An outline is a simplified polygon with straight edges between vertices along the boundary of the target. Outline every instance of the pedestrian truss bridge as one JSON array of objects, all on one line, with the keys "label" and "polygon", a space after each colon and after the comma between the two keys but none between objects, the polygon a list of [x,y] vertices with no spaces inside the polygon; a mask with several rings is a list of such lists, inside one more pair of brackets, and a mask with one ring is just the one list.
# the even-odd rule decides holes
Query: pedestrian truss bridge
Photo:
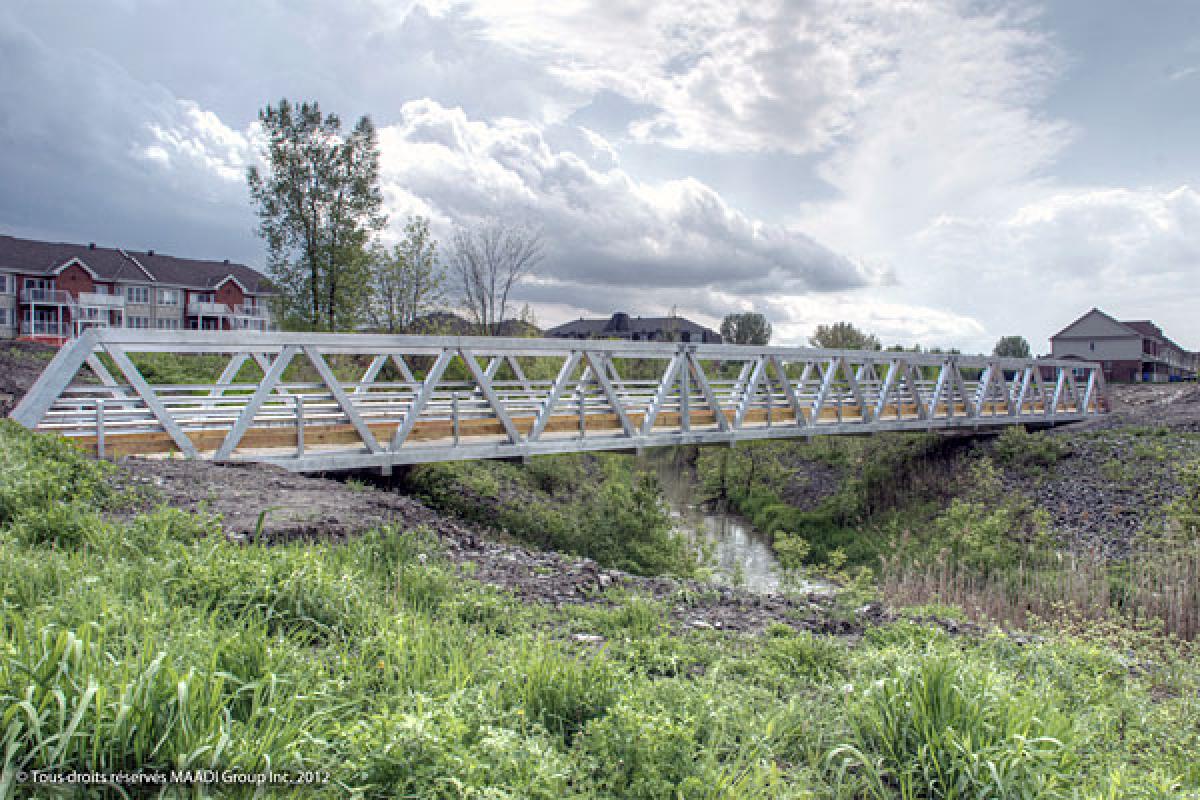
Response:
[{"label": "pedestrian truss bridge", "polygon": [[[103,457],[133,455],[273,463],[295,471],[324,471],[467,459],[521,457],[539,454],[897,431],[976,431],[1011,425],[1056,425],[1106,412],[1104,377],[1097,364],[1080,361],[681,343],[439,336],[169,331],[94,329],[65,344],[11,416],[29,429],[56,433]],[[178,375],[189,375],[188,383],[169,382]]]}]

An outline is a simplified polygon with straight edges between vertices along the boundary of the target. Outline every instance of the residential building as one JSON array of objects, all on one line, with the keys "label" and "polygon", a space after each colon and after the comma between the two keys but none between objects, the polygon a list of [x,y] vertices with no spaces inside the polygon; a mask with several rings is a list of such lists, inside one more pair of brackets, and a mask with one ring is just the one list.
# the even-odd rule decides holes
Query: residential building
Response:
[{"label": "residential building", "polygon": [[1098,309],[1094,308],[1050,338],[1053,358],[1072,358],[1100,362],[1106,379],[1115,382],[1163,382],[1195,379],[1200,362],[1200,353],[1188,351],[1169,338],[1158,325],[1149,320],[1132,320],[1120,321]]},{"label": "residential building", "polygon": [[268,305],[274,291],[264,275],[245,265],[230,262],[180,258],[151,251],[138,252],[87,245],[47,242],[0,235],[0,338],[30,338],[60,343],[92,327],[119,327],[154,330],[231,330],[266,331],[273,327]]},{"label": "residential building", "polygon": [[715,331],[678,316],[659,317],[633,317],[623,312],[617,312],[607,319],[587,319],[581,318],[547,330],[545,336],[551,338],[586,339],[621,339],[633,341],[673,341],[703,343],[722,343],[722,336]]}]

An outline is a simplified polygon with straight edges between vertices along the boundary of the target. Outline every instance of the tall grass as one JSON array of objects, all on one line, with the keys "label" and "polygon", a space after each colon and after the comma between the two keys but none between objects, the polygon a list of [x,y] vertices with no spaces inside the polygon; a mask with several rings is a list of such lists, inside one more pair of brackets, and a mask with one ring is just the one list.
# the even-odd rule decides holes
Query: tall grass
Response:
[{"label": "tall grass", "polygon": [[1054,796],[1068,780],[1084,797],[1128,797],[1130,785],[1200,789],[1200,715],[1194,701],[1200,670],[1189,660],[1156,667],[1156,654],[1057,637],[1018,648],[1007,639],[957,640],[932,627],[902,623],[842,641],[778,626],[762,637],[669,629],[670,604],[612,596],[603,607],[558,609],[532,606],[466,579],[439,555],[427,531],[384,528],[339,546],[249,546],[227,543],[213,520],[165,508],[127,518],[109,516],[112,468],[95,464],[52,441],[0,424],[0,489],[12,512],[0,521],[0,798],[29,796],[34,787],[15,783],[22,770],[308,769],[329,773],[330,783],[311,787],[306,796],[380,798],[779,798],[934,797],[948,785],[961,797]]},{"label": "tall grass", "polygon": [[1001,677],[986,670],[966,669],[951,659],[930,658],[905,669],[899,675],[877,681],[850,702],[849,719],[854,742],[832,750],[829,759],[844,782],[852,766],[860,770],[857,779],[866,795],[881,800],[898,796],[904,800],[965,800],[970,797],[998,800],[1048,799],[1068,796],[1074,759],[1071,746],[1075,735],[1070,721],[1047,705],[1044,698],[1005,686]]},{"label": "tall grass", "polygon": [[880,590],[889,601],[899,606],[938,604],[958,606],[973,620],[1002,623],[1015,628],[1024,628],[1036,621],[1051,620],[1061,624],[1073,621],[1115,620],[1135,625],[1158,625],[1165,634],[1192,641],[1200,634],[1200,543],[1155,545],[1136,550],[1124,562],[1114,562],[1099,553],[1056,552],[1042,558],[1030,553],[1030,559],[984,572],[943,552],[928,560],[914,560],[910,555],[897,553],[882,559]]}]

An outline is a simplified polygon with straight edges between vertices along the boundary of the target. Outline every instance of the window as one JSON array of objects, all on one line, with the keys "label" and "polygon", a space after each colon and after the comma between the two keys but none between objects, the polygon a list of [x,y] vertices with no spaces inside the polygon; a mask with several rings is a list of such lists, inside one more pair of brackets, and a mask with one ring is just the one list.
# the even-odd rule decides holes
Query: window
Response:
[{"label": "window", "polygon": [[1089,349],[1092,351],[1096,350],[1095,349],[1095,343],[1096,342],[1093,341],[1089,342]]},{"label": "window", "polygon": [[155,322],[155,328],[162,330],[176,330],[180,329],[180,319],[157,319]]},{"label": "window", "polygon": [[215,292],[194,292],[191,299],[195,302],[204,303],[211,303],[215,302]]},{"label": "window", "polygon": [[150,304],[150,287],[144,286],[126,286],[125,291],[127,302],[131,304]]},{"label": "window", "polygon": [[27,290],[48,290],[54,288],[54,281],[51,279],[26,278],[24,282],[24,288]]},{"label": "window", "polygon": [[15,286],[15,282],[11,276],[0,272],[0,294],[11,294]]},{"label": "window", "polygon": [[[128,316],[126,319],[126,327],[136,329],[148,329],[150,321],[148,317],[142,316]],[[141,288],[145,289],[145,287],[128,287],[131,288]]]},{"label": "window", "polygon": [[6,327],[12,325],[9,314],[9,309],[7,308],[0,307],[0,327]]},{"label": "window", "polygon": [[158,304],[165,306],[177,306],[180,302],[180,290],[176,289],[158,289]]}]

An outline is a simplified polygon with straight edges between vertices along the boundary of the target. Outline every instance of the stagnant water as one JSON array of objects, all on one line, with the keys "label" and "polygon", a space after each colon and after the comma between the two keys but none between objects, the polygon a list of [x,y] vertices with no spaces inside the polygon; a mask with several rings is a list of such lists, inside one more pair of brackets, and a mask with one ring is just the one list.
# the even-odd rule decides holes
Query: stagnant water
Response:
[{"label": "stagnant water", "polygon": [[[711,561],[717,577],[722,583],[738,583],[753,592],[779,592],[785,573],[771,546],[769,537],[753,527],[749,520],[733,512],[711,507],[705,503],[694,470],[677,457],[673,450],[646,453],[641,462],[643,467],[654,470],[671,511],[676,527],[693,542],[711,551]],[[827,589],[827,585],[804,581],[797,588],[815,592]]]}]

